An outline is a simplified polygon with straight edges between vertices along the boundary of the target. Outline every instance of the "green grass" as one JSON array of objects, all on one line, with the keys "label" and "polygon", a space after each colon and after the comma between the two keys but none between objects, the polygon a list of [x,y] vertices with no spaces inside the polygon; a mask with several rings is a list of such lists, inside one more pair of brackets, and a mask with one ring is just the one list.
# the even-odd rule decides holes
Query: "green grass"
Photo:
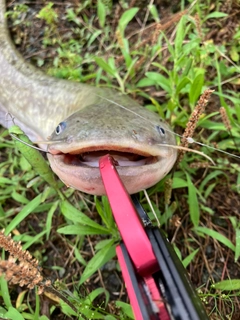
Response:
[{"label": "green grass", "polygon": [[[229,36],[217,40],[217,33],[208,39],[209,33],[215,28],[223,31],[229,24],[230,14],[219,1],[213,2],[197,1],[189,13],[181,18],[177,25],[162,31],[153,39],[154,29],[141,33],[136,21],[143,23],[145,17],[146,25],[161,20],[157,8],[153,5],[146,10],[128,7],[128,1],[121,1],[122,8],[117,15],[116,5],[102,0],[94,4],[89,0],[76,7],[63,8],[49,4],[39,10],[36,20],[44,24],[44,32],[38,48],[54,58],[35,53],[31,61],[53,76],[114,88],[131,95],[167,121],[175,132],[181,136],[201,93],[208,87],[215,89],[205,113],[201,116],[194,138],[196,142],[214,147],[239,156],[240,134],[240,108],[239,79],[240,29],[236,27]],[[11,319],[53,319],[57,316],[77,319],[131,319],[132,315],[125,295],[120,299],[114,299],[98,278],[104,273],[104,265],[114,257],[119,237],[106,197],[94,197],[77,193],[58,184],[68,200],[61,200],[55,190],[45,184],[38,176],[7,137],[7,133],[3,129],[0,142],[1,153],[0,174],[0,225],[9,233],[40,261],[45,275],[53,280],[60,278],[59,289],[79,311],[79,316],[65,303],[57,300],[60,309],[52,303],[49,308],[50,316],[41,315],[41,301],[35,292],[17,291],[16,286],[8,286],[3,278],[0,284],[2,304],[0,314]],[[214,166],[195,153],[187,153],[174,173],[170,203],[164,202],[165,179],[147,191],[153,206],[164,229],[174,244],[176,251],[188,270],[195,285],[201,287],[199,293],[206,306],[211,319],[232,319],[238,310],[240,286],[239,262],[240,246],[238,209],[240,182],[239,159],[195,143],[191,146],[204,152],[214,160]],[[14,40],[22,47],[23,39],[18,31],[19,26],[26,29],[30,25],[34,33],[38,34],[31,19],[23,18],[29,7],[21,4],[9,12],[9,17],[14,20]],[[219,113],[220,106],[225,107],[231,126],[231,131],[226,130]],[[148,213],[154,219],[143,193],[140,193],[141,202]],[[63,22],[68,33],[61,27]],[[118,264],[113,271],[118,273]],[[29,55],[27,46],[24,54]],[[193,17],[198,13],[198,19]],[[138,34],[133,35],[132,30]]]}]

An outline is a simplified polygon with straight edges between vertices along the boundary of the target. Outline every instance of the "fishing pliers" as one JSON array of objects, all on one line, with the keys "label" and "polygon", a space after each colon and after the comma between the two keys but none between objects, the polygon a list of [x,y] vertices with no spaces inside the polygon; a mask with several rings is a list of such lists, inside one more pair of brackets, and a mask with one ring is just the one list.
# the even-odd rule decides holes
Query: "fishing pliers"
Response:
[{"label": "fishing pliers", "polygon": [[126,190],[119,176],[116,168],[117,163],[109,154],[99,159],[99,165],[102,178],[106,192],[114,217],[122,238],[122,242],[117,246],[116,250],[118,259],[134,314],[136,320],[205,320],[209,319],[203,306],[190,281],[186,271],[176,254],[172,246],[168,241],[163,232],[158,228],[152,226],[151,222],[140,203],[136,195],[130,196]]}]

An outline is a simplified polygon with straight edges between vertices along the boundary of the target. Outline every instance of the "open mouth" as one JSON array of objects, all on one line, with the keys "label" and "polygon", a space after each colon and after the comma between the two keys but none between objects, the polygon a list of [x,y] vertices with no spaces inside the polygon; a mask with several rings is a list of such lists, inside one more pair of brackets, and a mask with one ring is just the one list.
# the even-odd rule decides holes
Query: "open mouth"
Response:
[{"label": "open mouth", "polygon": [[123,183],[130,194],[135,193],[150,187],[162,179],[168,173],[176,159],[176,153],[171,153],[171,149],[160,149],[146,151],[147,148],[134,148],[134,146],[104,145],[85,146],[78,148],[65,148],[65,150],[58,150],[61,148],[51,148],[48,158],[52,169],[67,186],[71,187],[84,192],[95,195],[105,195],[105,190],[99,168],[99,161],[101,157],[108,154],[112,156],[115,161],[115,165]]},{"label": "open mouth", "polygon": [[100,158],[105,155],[109,154],[113,157],[116,162],[116,166],[126,167],[139,166],[143,166],[152,164],[158,162],[158,157],[150,155],[143,155],[131,152],[120,151],[110,150],[100,150],[96,151],[92,151],[84,152],[77,154],[70,154],[72,153],[63,154],[63,160],[64,164],[68,165],[81,166],[94,167],[98,167]]}]

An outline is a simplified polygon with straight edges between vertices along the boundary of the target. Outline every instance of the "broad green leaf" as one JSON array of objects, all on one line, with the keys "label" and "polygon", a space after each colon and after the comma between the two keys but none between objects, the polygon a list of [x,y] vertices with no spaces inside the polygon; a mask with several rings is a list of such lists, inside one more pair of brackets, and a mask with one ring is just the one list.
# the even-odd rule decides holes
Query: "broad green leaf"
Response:
[{"label": "broad green leaf", "polygon": [[61,211],[67,219],[68,219],[74,222],[75,223],[79,223],[83,225],[89,226],[100,231],[100,230],[104,233],[106,233],[107,229],[103,227],[91,219],[86,215],[75,208],[67,201],[65,200],[61,203],[60,207]]},{"label": "broad green leaf", "polygon": [[[224,150],[229,149],[237,150],[236,145],[239,146],[240,144],[240,140],[238,137],[236,140],[236,137],[234,142],[233,138],[228,138],[230,139],[225,139],[219,142],[218,145],[218,149]],[[233,133],[232,135],[234,137]],[[233,130],[231,131],[233,132]]]},{"label": "broad green leaf", "polygon": [[135,319],[134,316],[132,308],[130,304],[120,301],[116,301],[116,306],[122,309],[125,314],[131,319]]},{"label": "broad green leaf", "polygon": [[11,195],[12,198],[18,202],[22,204],[26,204],[29,203],[29,200],[22,195],[18,193],[14,190]]},{"label": "broad green leaf", "polygon": [[[9,133],[14,135],[15,136],[19,139],[15,139],[15,144],[16,146],[22,154],[31,165],[37,174],[43,179],[51,186],[55,189],[58,190],[58,187],[53,173],[46,161],[42,155],[39,151],[31,147],[32,143],[32,142],[18,126],[15,125],[9,128]],[[62,194],[58,191],[59,194],[59,195]]]},{"label": "broad green leaf", "polygon": [[212,288],[217,289],[224,291],[226,290],[229,291],[236,290],[240,290],[240,279],[232,279],[230,280],[224,280],[220,282],[213,284],[212,283]]},{"label": "broad green leaf", "polygon": [[173,179],[172,189],[174,189],[186,187],[188,186],[188,182],[185,180],[181,178],[175,177]]},{"label": "broad green leaf", "polygon": [[100,240],[97,244],[96,242],[95,249],[96,251],[97,249],[97,251],[104,248],[106,246],[111,243],[112,243],[112,239],[111,238],[109,239]]},{"label": "broad green leaf", "polygon": [[235,239],[236,244],[235,253],[235,261],[236,263],[239,258],[240,254],[240,229],[238,228],[236,228],[235,233],[236,233],[235,237],[236,241]]},{"label": "broad green leaf", "polygon": [[59,203],[59,201],[55,201],[52,205],[47,215],[46,224],[46,237],[48,241],[51,232],[52,226],[52,219],[54,214],[58,207]]},{"label": "broad green leaf", "polygon": [[32,246],[32,245],[38,243],[36,242],[40,242],[40,241],[44,235],[44,233],[45,235],[47,231],[44,229],[42,232],[38,233],[28,241],[22,246],[23,250],[25,250]]},{"label": "broad green leaf", "polygon": [[5,317],[5,315],[7,311],[7,310],[0,306],[0,317],[2,317],[2,319],[7,319],[7,317]]},{"label": "broad green leaf", "polygon": [[86,299],[87,300],[89,299],[91,302],[95,300],[99,295],[104,294],[105,294],[106,298],[107,298],[105,304],[105,309],[107,306],[107,304],[109,300],[109,293],[106,289],[102,288],[98,288],[89,293]]},{"label": "broad green leaf", "polygon": [[134,8],[129,9],[124,12],[119,20],[118,27],[119,30],[123,33],[124,33],[125,29],[128,24],[133,18],[136,14],[138,12],[139,8],[132,7]]},{"label": "broad green leaf", "polygon": [[100,234],[108,234],[111,232],[106,229],[105,228],[105,232],[102,228],[100,229],[96,229],[92,227],[83,225],[69,225],[71,226],[66,226],[58,229],[57,232],[62,234],[71,235],[81,235]]},{"label": "broad green leaf", "polygon": [[203,192],[203,189],[204,191],[206,185],[210,180],[214,179],[220,175],[224,174],[224,172],[220,170],[214,170],[214,171],[207,175],[201,183],[200,188],[199,186],[199,191],[202,192]]},{"label": "broad green leaf", "polygon": [[137,84],[137,87],[146,87],[150,86],[155,85],[156,82],[154,80],[144,77],[146,78],[142,78]]},{"label": "broad green leaf", "polygon": [[[103,317],[103,314],[98,312],[92,308],[91,303],[91,301],[87,302],[86,300],[85,302],[76,304],[75,305],[78,311],[78,318],[74,317],[74,319],[82,320],[91,319],[91,320],[96,319],[105,319],[105,317]],[[62,300],[60,300],[60,302],[61,310],[62,310],[64,314],[76,316],[76,314],[68,304]],[[72,317],[68,317],[65,319],[73,319]]]},{"label": "broad green leaf", "polygon": [[3,274],[1,277],[0,275],[0,283],[1,291],[1,295],[3,299],[5,306],[8,308],[12,307],[11,299],[10,296],[8,288],[8,283],[5,279]]},{"label": "broad green leaf", "polygon": [[199,225],[199,221],[200,215],[198,199],[196,189],[191,180],[189,175],[187,173],[188,190],[188,199],[190,215],[191,220],[194,226],[196,227]]},{"label": "broad green leaf", "polygon": [[33,320],[39,320],[40,306],[40,299],[39,295],[36,294],[35,297],[35,307]]},{"label": "broad green leaf", "polygon": [[221,130],[225,131],[226,129],[223,123],[219,123],[208,120],[202,119],[200,119],[198,125],[201,127],[206,128],[212,130],[220,131]]},{"label": "broad green leaf", "polygon": [[[203,195],[206,200],[208,197],[212,192],[215,187],[216,187],[217,181],[207,186],[207,188],[205,190]],[[210,213],[210,210],[212,215],[214,212],[212,209],[204,207],[207,211],[208,212]]]},{"label": "broad green leaf", "polygon": [[7,235],[17,226],[30,214],[32,213],[34,209],[40,205],[42,199],[42,195],[40,194],[32,200],[17,214],[6,228],[4,233]]},{"label": "broad green leaf", "polygon": [[176,57],[178,57],[182,51],[184,36],[185,38],[185,20],[187,19],[183,15],[179,22],[177,26],[177,30],[175,38],[175,49]]},{"label": "broad green leaf", "polygon": [[174,250],[178,257],[181,262],[182,260],[182,256],[181,252],[178,247],[174,244],[173,243]]},{"label": "broad green leaf", "polygon": [[14,181],[14,180],[3,177],[0,177],[0,184],[4,185],[5,184],[16,185],[17,183],[17,181]]},{"label": "broad green leaf", "polygon": [[151,14],[155,21],[155,22],[159,22],[160,21],[159,16],[158,10],[157,9],[155,5],[148,5],[149,10]]},{"label": "broad green leaf", "polygon": [[112,242],[101,250],[98,251],[95,255],[88,263],[88,264],[83,273],[80,280],[80,284],[81,284],[85,281],[91,276],[100,268],[107,262],[115,256],[115,248],[116,246],[113,241]]},{"label": "broad green leaf", "polygon": [[238,54],[239,50],[238,52],[239,49],[235,46],[234,46],[230,49],[230,53],[229,51],[231,59],[235,62],[238,62],[239,60],[239,52]]},{"label": "broad green leaf", "polygon": [[228,16],[228,14],[221,12],[216,12],[218,11],[214,12],[213,12],[207,15],[204,19],[204,21],[205,21],[209,19],[216,18],[220,18]]},{"label": "broad green leaf", "polygon": [[188,58],[188,59],[182,74],[183,80],[187,75],[188,77],[189,72],[191,69],[193,63],[193,59],[192,58]]},{"label": "broad green leaf", "polygon": [[166,92],[171,93],[171,85],[169,79],[168,79],[159,73],[155,72],[146,72],[146,76],[153,81],[155,81],[155,84],[159,85],[162,89],[163,88]]},{"label": "broad green leaf", "polygon": [[5,312],[5,316],[9,319],[16,320],[24,320],[24,318],[18,310],[12,307],[11,306],[6,314]]},{"label": "broad green leaf", "polygon": [[191,86],[189,94],[189,100],[191,105],[194,105],[197,101],[202,91],[202,89],[204,81],[204,74],[201,73],[196,76]]},{"label": "broad green leaf", "polygon": [[182,262],[185,268],[192,262],[196,254],[198,253],[199,249],[197,249],[195,250],[185,258]]},{"label": "broad green leaf", "polygon": [[20,166],[22,171],[26,171],[26,172],[30,170],[32,168],[31,164],[27,161],[25,157],[21,157],[19,161]]},{"label": "broad green leaf", "polygon": [[[89,40],[88,41],[88,47],[92,46],[91,45],[97,38],[102,32],[102,30],[96,30],[91,36]],[[93,74],[92,77],[95,78],[95,74]],[[88,74],[87,76],[89,76]],[[85,80],[85,77],[84,78]]]},{"label": "broad green leaf", "polygon": [[79,249],[77,248],[75,248],[74,251],[75,256],[79,263],[85,266],[87,265],[87,263],[83,257]]},{"label": "broad green leaf", "polygon": [[176,94],[179,94],[180,93],[182,89],[186,87],[186,85],[190,83],[190,79],[186,77],[184,77],[177,86],[176,90]]},{"label": "broad green leaf", "polygon": [[97,0],[97,12],[99,20],[100,26],[103,28],[105,24],[106,12],[106,8],[104,4],[103,4],[101,0]]},{"label": "broad green leaf", "polygon": [[97,211],[101,218],[103,222],[107,227],[108,229],[112,229],[114,228],[116,230],[114,219],[111,210],[107,197],[104,197],[103,195],[101,203],[96,196],[95,198],[95,202]]},{"label": "broad green leaf", "polygon": [[117,75],[116,74],[116,70],[112,69],[107,62],[103,60],[103,59],[99,57],[95,57],[94,59],[97,64],[106,72],[113,76]]},{"label": "broad green leaf", "polygon": [[229,248],[234,252],[235,252],[235,247],[231,241],[223,235],[220,233],[214,230],[212,230],[208,228],[199,226],[199,227],[194,228],[195,232],[199,233],[201,236],[201,233],[208,235],[214,239],[220,242]]}]

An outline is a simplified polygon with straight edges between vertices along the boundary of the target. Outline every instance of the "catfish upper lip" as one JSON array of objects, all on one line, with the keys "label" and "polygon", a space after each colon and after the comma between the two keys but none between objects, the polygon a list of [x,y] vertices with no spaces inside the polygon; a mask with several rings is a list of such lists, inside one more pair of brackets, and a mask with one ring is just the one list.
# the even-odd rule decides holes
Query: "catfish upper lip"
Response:
[{"label": "catfish upper lip", "polygon": [[91,152],[104,151],[115,152],[113,151],[124,153],[129,153],[137,155],[146,157],[153,156],[153,155],[140,149],[134,148],[117,146],[97,145],[96,146],[92,146],[79,148],[74,148],[74,150],[68,151],[70,150],[63,151],[65,150],[60,150],[60,148],[55,147],[57,148],[52,147],[47,150],[53,155],[58,154],[66,154],[77,155],[86,153]]}]

